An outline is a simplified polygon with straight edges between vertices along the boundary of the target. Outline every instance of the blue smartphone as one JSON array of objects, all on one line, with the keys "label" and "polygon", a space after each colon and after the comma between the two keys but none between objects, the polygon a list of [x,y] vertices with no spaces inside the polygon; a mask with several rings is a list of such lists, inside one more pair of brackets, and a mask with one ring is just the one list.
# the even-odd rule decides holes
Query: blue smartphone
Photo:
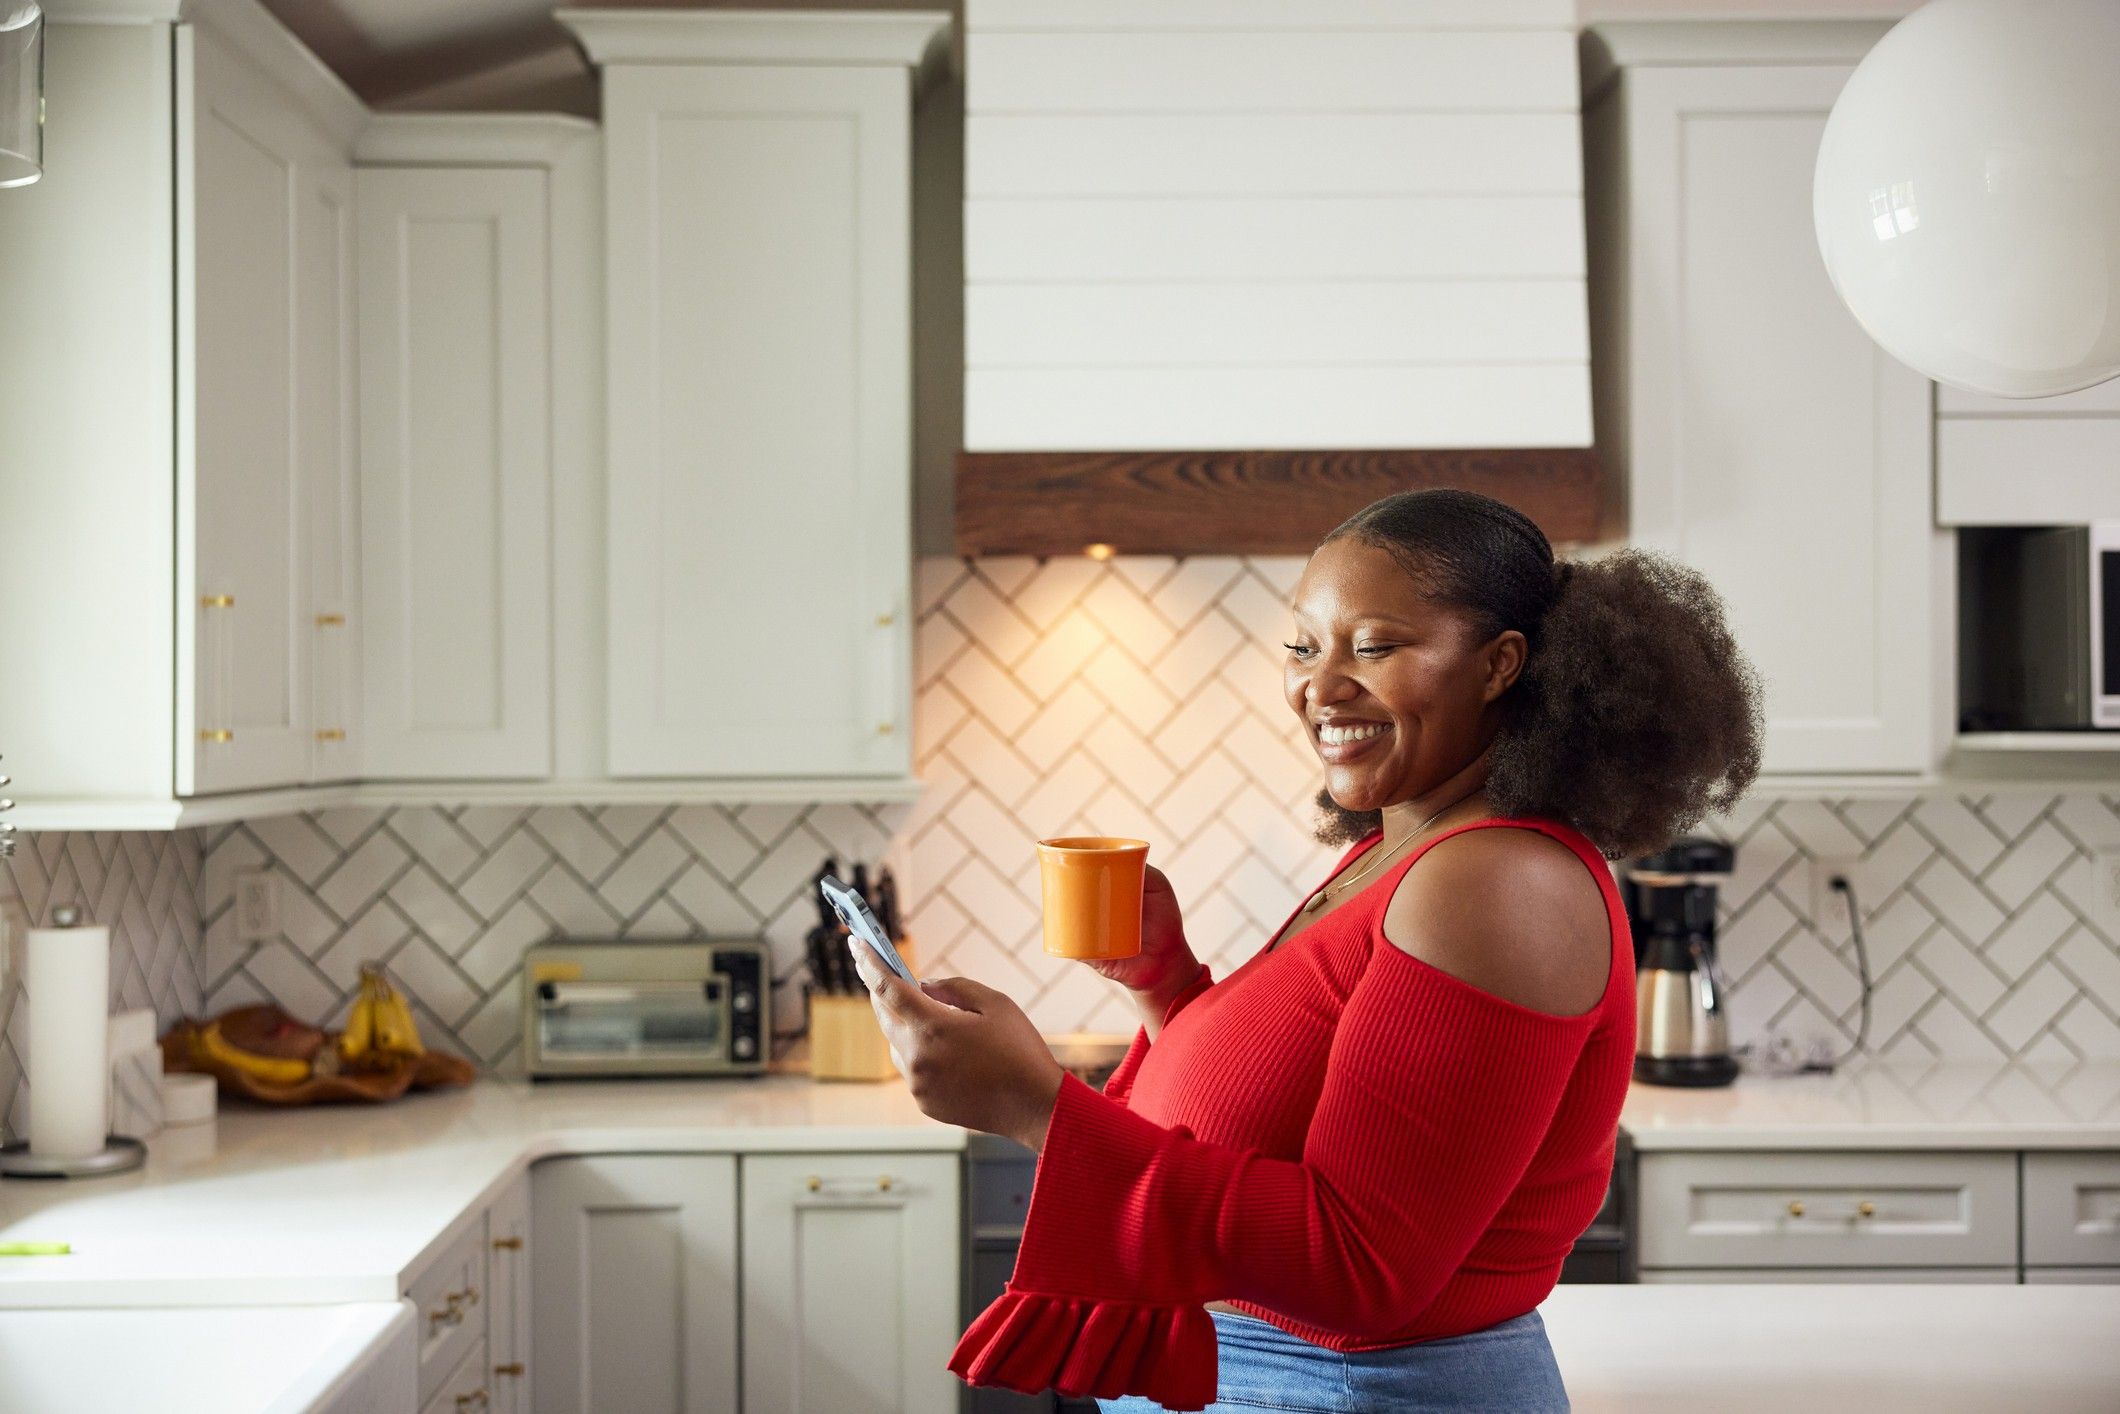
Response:
[{"label": "blue smartphone", "polygon": [[851,933],[866,942],[895,973],[909,984],[917,986],[917,982],[874,914],[860,894],[829,874],[820,879],[821,893]]}]

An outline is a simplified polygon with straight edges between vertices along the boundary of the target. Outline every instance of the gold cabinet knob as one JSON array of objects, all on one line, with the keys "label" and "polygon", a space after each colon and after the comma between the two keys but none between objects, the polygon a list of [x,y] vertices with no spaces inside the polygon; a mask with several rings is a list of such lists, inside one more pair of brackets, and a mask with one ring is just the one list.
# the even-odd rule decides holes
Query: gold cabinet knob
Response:
[{"label": "gold cabinet knob", "polygon": [[1800,1200],[1791,1200],[1786,1207],[1789,1217],[1801,1218],[1805,1212],[1805,1204]]},{"label": "gold cabinet knob", "polygon": [[522,1250],[524,1242],[519,1235],[494,1239],[492,1245],[495,1250],[516,1251]]},{"label": "gold cabinet knob", "polygon": [[235,607],[235,599],[233,595],[226,594],[202,595],[199,604],[204,608],[219,608],[223,609]]},{"label": "gold cabinet knob", "polygon": [[341,627],[345,625],[346,619],[344,615],[339,613],[321,613],[315,616],[315,624],[319,627]]},{"label": "gold cabinet knob", "polygon": [[895,724],[887,721],[878,724],[876,731],[879,736],[890,736],[895,730]]},{"label": "gold cabinet knob", "polygon": [[820,1191],[823,1185],[823,1177],[816,1175],[809,1175],[806,1181],[806,1188],[812,1193]]},{"label": "gold cabinet knob", "polygon": [[890,612],[879,613],[876,619],[876,625],[880,628],[886,628],[892,626],[895,621],[895,615]]},{"label": "gold cabinet knob", "polygon": [[234,740],[234,733],[227,729],[201,729],[198,735],[202,742],[221,744],[229,743]]},{"label": "gold cabinet knob", "polygon": [[879,1192],[886,1192],[890,1191],[893,1185],[893,1180],[889,1175],[879,1176],[877,1183],[877,1188]]},{"label": "gold cabinet knob", "polygon": [[520,1377],[525,1373],[526,1367],[523,1362],[509,1362],[493,1366],[493,1374],[501,1376]]},{"label": "gold cabinet knob", "polygon": [[1869,1201],[1861,1201],[1857,1207],[1857,1212],[1860,1217],[1867,1218],[1874,1216],[1876,1211],[1874,1203]]},{"label": "gold cabinet knob", "polygon": [[346,732],[342,729],[329,728],[316,730],[315,737],[320,742],[340,742],[346,740]]}]

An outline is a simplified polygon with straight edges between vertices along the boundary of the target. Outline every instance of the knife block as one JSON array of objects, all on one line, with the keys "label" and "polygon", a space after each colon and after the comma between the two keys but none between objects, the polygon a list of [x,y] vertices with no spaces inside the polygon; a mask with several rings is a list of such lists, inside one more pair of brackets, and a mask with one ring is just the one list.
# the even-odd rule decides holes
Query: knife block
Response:
[{"label": "knife block", "polygon": [[[810,1076],[814,1080],[853,1081],[883,1081],[897,1076],[897,1070],[866,991],[842,995],[812,990],[808,995],[809,1015],[808,1027]],[[917,954],[910,939],[901,939],[895,944],[908,967],[918,973]]]}]

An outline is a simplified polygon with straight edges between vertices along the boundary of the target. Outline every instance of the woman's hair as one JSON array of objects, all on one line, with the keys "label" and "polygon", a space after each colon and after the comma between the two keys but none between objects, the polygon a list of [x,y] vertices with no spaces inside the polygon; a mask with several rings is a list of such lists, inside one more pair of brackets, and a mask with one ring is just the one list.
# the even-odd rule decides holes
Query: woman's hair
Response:
[{"label": "woman's hair", "polygon": [[[1528,517],[1501,502],[1470,492],[1439,489],[1395,494],[1376,501],[1336,528],[1325,540],[1352,537],[1390,552],[1433,600],[1469,615],[1483,641],[1511,628],[1524,634],[1529,648],[1521,674],[1501,698],[1502,725],[1493,745],[1485,791],[1497,814],[1557,817],[1575,826],[1610,858],[1651,852],[1741,797],[1759,771],[1762,723],[1758,679],[1730,636],[1718,594],[1700,573],[1659,555],[1628,548],[1592,560],[1556,562],[1549,541]],[[1347,810],[1320,791],[1321,840],[1349,844],[1377,828],[1379,813]]]}]

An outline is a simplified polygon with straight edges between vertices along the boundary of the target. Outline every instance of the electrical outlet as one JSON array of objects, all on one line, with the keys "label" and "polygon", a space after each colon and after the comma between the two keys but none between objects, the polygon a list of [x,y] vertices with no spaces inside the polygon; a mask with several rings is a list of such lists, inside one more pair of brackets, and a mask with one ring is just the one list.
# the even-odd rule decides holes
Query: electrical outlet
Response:
[{"label": "electrical outlet", "polygon": [[239,942],[267,941],[278,937],[281,932],[280,911],[276,877],[269,868],[242,872],[235,877],[235,936]]},{"label": "electrical outlet", "polygon": [[2093,849],[2093,883],[2090,902],[2094,910],[2091,923],[2109,938],[2120,932],[2120,845],[2100,845]]},{"label": "electrical outlet", "polygon": [[1831,882],[1836,876],[1854,880],[1861,863],[1859,857],[1826,857],[1813,860],[1811,867],[1810,919],[1817,932],[1828,938],[1844,938],[1847,934],[1848,896],[1832,889]]},{"label": "electrical outlet", "polygon": [[0,992],[4,992],[11,978],[20,978],[25,964],[27,931],[31,925],[25,904],[18,896],[0,897]]}]

